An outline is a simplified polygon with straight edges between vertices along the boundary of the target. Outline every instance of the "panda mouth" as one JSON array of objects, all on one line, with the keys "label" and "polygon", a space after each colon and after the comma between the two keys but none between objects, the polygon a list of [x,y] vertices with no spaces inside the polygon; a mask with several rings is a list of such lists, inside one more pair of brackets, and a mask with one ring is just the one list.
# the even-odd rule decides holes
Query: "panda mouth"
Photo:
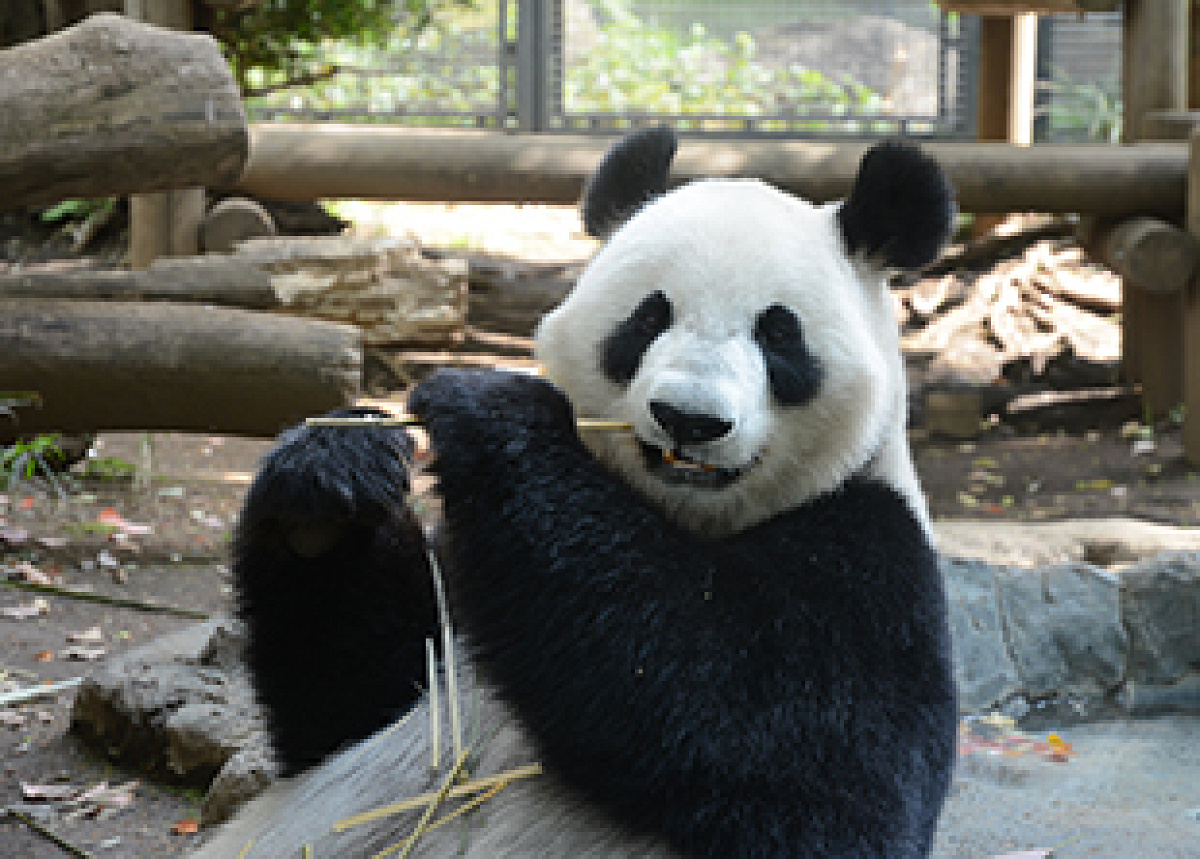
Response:
[{"label": "panda mouth", "polygon": [[722,489],[734,483],[759,464],[760,457],[756,457],[747,464],[733,468],[716,466],[689,458],[679,451],[665,451],[655,446],[639,440],[647,470],[651,475],[668,484],[710,489]]}]

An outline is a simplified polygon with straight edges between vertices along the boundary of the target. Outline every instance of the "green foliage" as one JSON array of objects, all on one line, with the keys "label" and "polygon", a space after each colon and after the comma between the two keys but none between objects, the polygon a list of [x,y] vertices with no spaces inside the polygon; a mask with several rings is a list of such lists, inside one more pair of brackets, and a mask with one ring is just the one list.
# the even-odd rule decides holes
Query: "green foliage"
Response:
[{"label": "green foliage", "polygon": [[[571,112],[619,114],[640,113],[730,117],[793,116],[851,117],[880,112],[881,99],[866,87],[849,79],[838,82],[819,72],[796,64],[782,68],[759,62],[753,36],[739,31],[729,41],[710,35],[702,24],[693,24],[687,34],[641,21],[622,0],[601,0],[606,24],[600,27],[596,44],[564,76],[564,106]],[[829,129],[828,120],[811,124],[816,129]]]},{"label": "green foliage", "polygon": [[22,439],[0,449],[0,488],[10,488],[30,479],[41,469],[45,473],[50,473],[50,469],[46,461],[46,456],[54,456],[61,453],[58,434],[41,434],[29,439]]},{"label": "green foliage", "polygon": [[118,457],[109,456],[89,458],[84,462],[80,476],[84,479],[100,481],[122,481],[133,478],[137,468],[131,463]]},{"label": "green foliage", "polygon": [[44,223],[55,223],[83,220],[91,216],[110,211],[114,208],[117,202],[116,198],[99,198],[97,199],[71,199],[62,201],[42,211],[39,216]]},{"label": "green foliage", "polygon": [[1120,82],[1114,79],[1092,83],[1080,83],[1073,80],[1060,67],[1053,71],[1052,80],[1039,82],[1038,87],[1050,95],[1049,103],[1038,112],[1049,117],[1051,139],[1086,142],[1120,143],[1123,107],[1120,91]]},{"label": "green foliage", "polygon": [[319,47],[325,40],[343,40],[350,43],[383,45],[398,32],[418,33],[427,26],[438,6],[467,5],[471,0],[265,0],[243,10],[213,9],[199,4],[199,25],[220,41],[243,90],[249,89],[250,74],[255,71],[276,81],[307,80],[324,75],[328,71],[319,54]]},{"label": "green foliage", "polygon": [[[872,129],[871,120],[884,120],[880,96],[851,79],[836,80],[810,68],[760,61],[754,38],[743,31],[721,38],[698,23],[682,30],[647,22],[633,12],[627,0],[596,0],[598,25],[593,41],[562,69],[563,107],[567,114],[621,116],[666,115],[696,118],[684,125],[700,128],[719,127],[751,118],[781,116],[787,119],[759,124],[766,130],[833,130],[851,133]],[[261,70],[248,77],[249,90],[266,94],[250,101],[251,109],[345,112],[345,118],[361,121],[394,121],[395,114],[411,114],[410,123],[446,125],[472,123],[472,116],[497,117],[504,88],[501,79],[497,0],[474,0],[469,9],[447,0],[430,14],[423,29],[398,28],[380,42],[328,40],[314,52],[313,59],[331,72],[305,88],[271,92],[272,76]]]},{"label": "green foliage", "polygon": [[[282,76],[267,68],[252,69],[244,85],[248,92],[263,94],[249,101],[250,108],[324,111],[362,111],[379,114],[412,113],[437,117],[428,124],[450,124],[438,114],[495,114],[500,92],[499,49],[496,0],[441,0],[437,8],[429,6],[430,14],[421,20],[421,27],[397,26],[377,40],[329,39],[313,49],[313,62],[328,71],[304,87],[282,91],[277,87]],[[370,122],[370,116],[350,116],[345,118]]]}]

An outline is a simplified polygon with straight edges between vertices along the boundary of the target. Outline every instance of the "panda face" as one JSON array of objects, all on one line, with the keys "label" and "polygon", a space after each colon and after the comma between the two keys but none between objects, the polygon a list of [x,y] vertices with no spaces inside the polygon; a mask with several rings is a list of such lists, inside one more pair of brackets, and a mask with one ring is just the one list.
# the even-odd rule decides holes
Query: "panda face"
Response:
[{"label": "panda face", "polygon": [[564,389],[579,415],[630,421],[633,433],[586,433],[584,439],[597,456],[686,527],[714,535],[734,532],[831,490],[865,465],[882,442],[885,429],[903,419],[903,372],[882,271],[847,255],[834,206],[815,206],[751,180],[710,180],[691,184],[652,201],[612,234],[563,304],[544,320],[537,335],[539,356],[551,378]]}]

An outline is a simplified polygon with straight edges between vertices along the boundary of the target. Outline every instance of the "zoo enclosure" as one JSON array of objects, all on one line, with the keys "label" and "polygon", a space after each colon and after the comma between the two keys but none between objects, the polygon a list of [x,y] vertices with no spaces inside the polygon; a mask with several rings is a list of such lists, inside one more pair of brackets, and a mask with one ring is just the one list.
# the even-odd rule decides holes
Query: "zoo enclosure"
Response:
[{"label": "zoo enclosure", "polygon": [[[517,132],[611,132],[650,122],[667,122],[682,131],[750,135],[875,137],[894,134],[951,139],[974,137],[979,68],[979,18],[945,12],[926,0],[747,0],[731,4],[715,0],[481,0],[474,11],[444,13],[422,34],[400,34],[383,48],[324,45],[315,56],[338,71],[305,91],[287,90],[249,101],[251,118],[495,129]],[[1086,17],[1046,16],[1040,22],[1038,139],[1103,139],[1119,124],[1120,15],[1110,12]]]}]

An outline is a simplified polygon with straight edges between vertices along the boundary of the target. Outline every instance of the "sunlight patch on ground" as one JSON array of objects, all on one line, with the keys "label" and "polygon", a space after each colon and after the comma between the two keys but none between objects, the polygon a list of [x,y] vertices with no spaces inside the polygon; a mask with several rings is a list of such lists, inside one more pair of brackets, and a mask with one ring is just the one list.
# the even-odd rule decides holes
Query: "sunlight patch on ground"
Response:
[{"label": "sunlight patch on ground", "polygon": [[503,205],[395,202],[344,200],[326,204],[335,214],[352,222],[352,234],[368,236],[414,236],[424,247],[508,256],[534,262],[569,262],[587,259],[599,245],[596,241],[586,236],[576,207],[533,204],[507,204]]}]

